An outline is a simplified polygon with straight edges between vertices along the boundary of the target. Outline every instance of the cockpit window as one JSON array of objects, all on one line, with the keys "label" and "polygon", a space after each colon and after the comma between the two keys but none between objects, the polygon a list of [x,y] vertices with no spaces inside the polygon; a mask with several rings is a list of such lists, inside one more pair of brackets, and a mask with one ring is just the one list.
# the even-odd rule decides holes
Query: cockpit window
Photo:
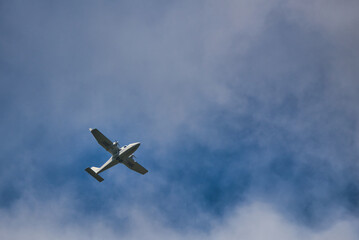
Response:
[{"label": "cockpit window", "polygon": [[127,146],[128,145],[124,145],[123,148],[126,148]]}]

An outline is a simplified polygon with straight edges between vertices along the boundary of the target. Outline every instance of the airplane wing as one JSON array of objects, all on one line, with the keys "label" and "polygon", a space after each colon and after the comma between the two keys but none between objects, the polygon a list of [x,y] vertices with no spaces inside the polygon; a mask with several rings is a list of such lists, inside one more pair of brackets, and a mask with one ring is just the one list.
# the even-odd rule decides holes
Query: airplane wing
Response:
[{"label": "airplane wing", "polygon": [[144,175],[145,174],[149,171],[146,169],[137,162],[130,158],[128,158],[127,161],[125,161],[122,163],[128,167],[128,168],[137,172]]},{"label": "airplane wing", "polygon": [[114,148],[112,141],[110,140],[105,136],[98,130],[96,129],[91,129],[90,127],[90,130],[93,135],[99,144],[107,151],[112,154],[113,154]]}]

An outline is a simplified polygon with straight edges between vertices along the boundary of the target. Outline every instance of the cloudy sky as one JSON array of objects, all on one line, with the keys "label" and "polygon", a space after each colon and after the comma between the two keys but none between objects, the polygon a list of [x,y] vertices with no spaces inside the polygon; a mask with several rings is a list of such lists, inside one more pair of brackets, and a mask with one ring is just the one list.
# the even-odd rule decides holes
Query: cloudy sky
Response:
[{"label": "cloudy sky", "polygon": [[[296,0],[152,1],[113,1],[95,0],[63,1],[5,1],[0,1],[0,128],[2,137],[0,141],[0,239],[240,239],[253,240],[264,239],[357,240],[359,235],[359,2],[355,0]],[[106,181],[99,183],[83,170],[89,166],[101,166],[110,156],[97,143],[87,129],[91,127],[99,129],[112,140],[118,140],[121,145],[141,141],[141,146],[136,153],[138,161],[150,171],[143,177],[121,165],[101,174]]]}]

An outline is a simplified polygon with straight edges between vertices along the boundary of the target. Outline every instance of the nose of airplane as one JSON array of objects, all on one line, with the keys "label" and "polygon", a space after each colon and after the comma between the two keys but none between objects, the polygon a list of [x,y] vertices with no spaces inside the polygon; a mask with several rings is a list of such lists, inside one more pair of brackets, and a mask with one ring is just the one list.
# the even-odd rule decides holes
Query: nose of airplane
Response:
[{"label": "nose of airplane", "polygon": [[140,146],[140,142],[136,142],[135,144],[134,142],[134,146],[136,150],[138,150],[136,149]]}]

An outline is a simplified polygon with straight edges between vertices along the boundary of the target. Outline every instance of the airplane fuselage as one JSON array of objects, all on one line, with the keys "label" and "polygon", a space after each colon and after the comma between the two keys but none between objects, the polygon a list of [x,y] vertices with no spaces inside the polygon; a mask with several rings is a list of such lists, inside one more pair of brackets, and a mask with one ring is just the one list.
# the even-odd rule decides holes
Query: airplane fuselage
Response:
[{"label": "airplane fuselage", "polygon": [[126,146],[124,146],[119,149],[118,149],[117,153],[113,154],[112,155],[112,159],[114,159],[118,161],[119,162],[124,162],[128,158],[137,150],[140,145],[140,144],[138,141],[137,143],[133,143]]},{"label": "airplane fuselage", "polygon": [[101,167],[100,168],[97,173],[98,174],[110,168],[119,163],[123,163],[127,166],[132,166],[131,155],[137,150],[141,143],[137,142],[133,143],[126,146],[126,145],[120,148],[118,148],[115,144],[112,148],[111,154],[112,154],[111,158]]}]

